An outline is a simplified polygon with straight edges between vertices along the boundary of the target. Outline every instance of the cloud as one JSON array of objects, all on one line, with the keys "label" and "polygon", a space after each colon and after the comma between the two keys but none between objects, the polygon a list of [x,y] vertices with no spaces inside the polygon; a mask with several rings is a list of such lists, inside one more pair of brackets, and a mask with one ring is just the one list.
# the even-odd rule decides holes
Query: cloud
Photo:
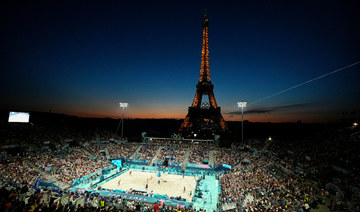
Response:
[{"label": "cloud", "polygon": [[[244,111],[244,114],[258,114],[271,113],[277,111],[283,111],[291,109],[295,109],[304,108],[309,106],[313,104],[311,103],[304,103],[302,104],[298,104],[284,105],[275,107],[271,107],[257,108],[251,109]],[[241,115],[241,111],[233,111],[226,114],[235,115]]]},{"label": "cloud", "polygon": [[[269,113],[275,111],[272,109],[260,108],[256,108],[258,109],[255,109],[244,111],[244,114],[258,114]],[[240,115],[243,113],[240,111],[233,111],[226,114],[236,115]]]}]

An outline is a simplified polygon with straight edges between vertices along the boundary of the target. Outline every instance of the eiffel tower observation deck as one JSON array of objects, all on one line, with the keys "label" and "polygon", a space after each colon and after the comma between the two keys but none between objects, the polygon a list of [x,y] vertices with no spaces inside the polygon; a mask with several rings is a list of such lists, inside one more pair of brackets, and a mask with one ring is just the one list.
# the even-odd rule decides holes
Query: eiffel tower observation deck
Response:
[{"label": "eiffel tower observation deck", "polygon": [[215,135],[221,134],[227,131],[227,126],[221,114],[221,110],[216,101],[213,90],[214,86],[211,81],[210,69],[209,60],[209,45],[208,36],[209,22],[205,11],[204,18],[202,24],[203,33],[200,72],[198,83],[196,86],[196,92],[191,106],[189,107],[187,116],[185,117],[184,121],[181,126],[179,131],[184,137],[189,138],[214,138]]}]

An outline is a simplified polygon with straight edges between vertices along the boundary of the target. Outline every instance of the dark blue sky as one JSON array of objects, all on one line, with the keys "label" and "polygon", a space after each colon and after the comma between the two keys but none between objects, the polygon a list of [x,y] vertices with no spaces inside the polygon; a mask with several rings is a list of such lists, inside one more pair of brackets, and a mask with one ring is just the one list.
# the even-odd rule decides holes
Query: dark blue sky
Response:
[{"label": "dark blue sky", "polygon": [[[236,102],[243,99],[251,103],[270,95],[360,60],[360,8],[356,1],[132,1],[113,1],[11,1],[1,1],[0,80],[1,108],[23,110],[51,111],[86,116],[119,117],[121,113],[117,103],[121,101],[130,103],[125,116],[133,118],[184,118],[195,94],[200,66],[203,9],[207,8],[210,25],[209,32],[210,68],[216,100],[221,107],[225,120],[241,120]],[[295,121],[300,119],[305,122],[338,120],[345,111],[356,117],[360,117],[360,64],[342,71],[257,103],[248,105],[245,118],[251,121]]]}]

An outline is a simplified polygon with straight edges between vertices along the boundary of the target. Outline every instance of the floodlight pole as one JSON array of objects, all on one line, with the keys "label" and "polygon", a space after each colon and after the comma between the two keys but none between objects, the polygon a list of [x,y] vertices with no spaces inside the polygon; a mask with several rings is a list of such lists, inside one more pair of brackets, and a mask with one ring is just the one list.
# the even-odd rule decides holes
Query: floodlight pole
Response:
[{"label": "floodlight pole", "polygon": [[124,107],[121,109],[123,109],[122,118],[122,127],[121,134],[121,138],[123,138],[123,134],[124,120]]},{"label": "floodlight pole", "polygon": [[124,122],[124,110],[128,105],[128,103],[123,103],[121,102],[119,103],[121,108],[123,109],[122,118],[122,127],[121,134],[121,138],[123,138],[123,134]]},{"label": "floodlight pole", "polygon": [[243,138],[243,119],[244,121],[243,116],[243,108],[246,107],[247,102],[246,101],[242,101],[237,103],[239,108],[240,106],[241,108],[242,122],[242,126],[241,141],[242,145],[245,146]]}]

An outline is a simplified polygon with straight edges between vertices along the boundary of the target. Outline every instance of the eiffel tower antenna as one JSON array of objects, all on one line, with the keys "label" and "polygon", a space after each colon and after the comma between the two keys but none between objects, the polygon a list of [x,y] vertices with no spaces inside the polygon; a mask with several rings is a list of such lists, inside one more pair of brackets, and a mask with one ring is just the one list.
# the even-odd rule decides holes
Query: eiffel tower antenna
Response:
[{"label": "eiffel tower antenna", "polygon": [[[207,16],[207,10],[205,10],[204,18],[202,24],[203,31],[202,48],[200,70],[199,78],[195,95],[193,102],[184,121],[181,126],[179,131],[186,137],[190,137],[195,134],[200,136],[204,138],[213,138],[215,133],[219,134],[227,131],[227,126],[222,116],[220,111],[220,107],[217,105],[213,90],[214,86],[211,82],[210,68],[209,59],[209,45],[208,34],[209,24]],[[204,95],[208,96],[208,103],[203,101],[203,97]]]}]

